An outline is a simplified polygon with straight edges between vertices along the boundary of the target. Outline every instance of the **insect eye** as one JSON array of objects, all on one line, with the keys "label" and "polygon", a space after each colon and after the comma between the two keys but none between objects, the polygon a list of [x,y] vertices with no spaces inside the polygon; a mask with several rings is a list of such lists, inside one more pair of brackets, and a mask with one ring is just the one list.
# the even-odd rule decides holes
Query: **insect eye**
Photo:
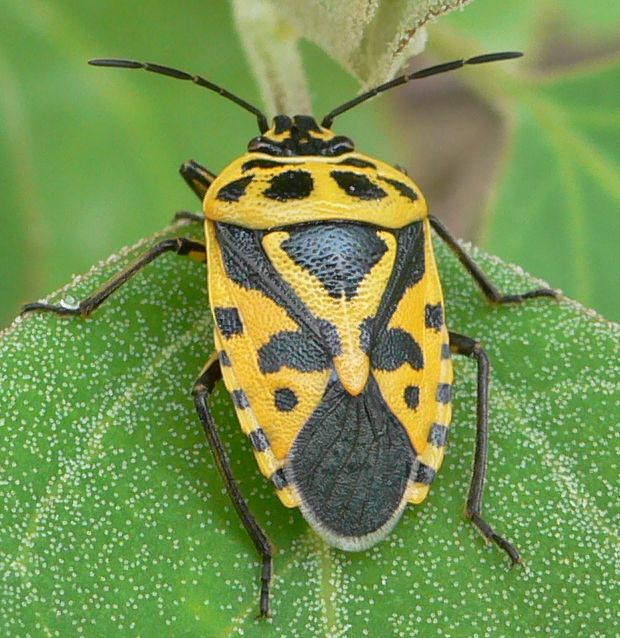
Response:
[{"label": "insect eye", "polygon": [[334,156],[343,154],[354,150],[354,144],[352,140],[344,136],[335,136],[329,143],[329,154]]},{"label": "insect eye", "polygon": [[248,145],[248,152],[262,152],[267,153],[273,155],[283,155],[282,148],[280,145],[273,142],[267,138],[261,136],[252,139]]}]

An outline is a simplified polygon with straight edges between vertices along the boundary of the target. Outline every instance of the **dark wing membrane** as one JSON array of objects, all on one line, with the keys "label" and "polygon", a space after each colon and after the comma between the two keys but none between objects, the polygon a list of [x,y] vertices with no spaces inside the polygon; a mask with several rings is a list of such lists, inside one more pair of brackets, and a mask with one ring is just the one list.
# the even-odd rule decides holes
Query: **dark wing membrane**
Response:
[{"label": "dark wing membrane", "polygon": [[[290,452],[286,475],[300,495],[304,516],[334,545],[348,549],[364,544],[363,538],[395,523],[404,506],[404,495],[414,459],[414,453],[405,430],[388,409],[374,380],[371,377],[362,395],[350,396],[337,378],[330,383],[320,404],[298,435]],[[355,539],[353,544],[346,539]]]}]

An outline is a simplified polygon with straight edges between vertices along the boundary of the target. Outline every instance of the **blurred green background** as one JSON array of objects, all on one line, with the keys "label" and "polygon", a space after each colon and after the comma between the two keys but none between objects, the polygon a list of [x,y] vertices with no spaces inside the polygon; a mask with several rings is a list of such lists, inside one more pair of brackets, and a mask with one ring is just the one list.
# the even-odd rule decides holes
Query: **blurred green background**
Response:
[{"label": "blurred green background", "polygon": [[[162,228],[177,209],[197,208],[197,201],[176,173],[181,162],[192,157],[217,172],[242,151],[256,131],[254,118],[226,101],[186,84],[138,73],[91,68],[85,60],[96,56],[125,57],[154,61],[199,73],[260,105],[260,98],[237,37],[228,3],[221,1],[171,3],[154,0],[146,6],[114,0],[106,2],[2,0],[0,32],[0,222],[0,326],[9,322],[22,303],[43,296],[118,249]],[[480,67],[408,86],[349,113],[337,121],[339,131],[355,138],[359,149],[405,166],[427,195],[433,212],[446,221],[455,232],[540,277],[613,320],[620,319],[617,249],[620,231],[620,6],[602,0],[557,2],[477,0],[464,10],[441,19],[429,27],[429,46],[414,66],[500,49],[523,49],[528,56],[504,69]],[[357,84],[314,46],[303,45],[317,116],[354,95]]]}]

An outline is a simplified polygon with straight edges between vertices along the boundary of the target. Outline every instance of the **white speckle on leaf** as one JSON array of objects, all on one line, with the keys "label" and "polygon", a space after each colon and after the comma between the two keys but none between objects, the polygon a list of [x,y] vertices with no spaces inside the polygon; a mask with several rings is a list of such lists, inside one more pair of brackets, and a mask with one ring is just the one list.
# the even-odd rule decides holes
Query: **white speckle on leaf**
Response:
[{"label": "white speckle on leaf", "polygon": [[[163,628],[171,633],[199,634],[210,626],[220,635],[255,635],[260,562],[224,491],[191,401],[191,384],[213,348],[204,287],[204,270],[194,262],[170,255],[158,260],[87,319],[38,315],[16,321],[0,342],[2,490],[0,576],[0,625],[4,636],[22,636],[42,626],[48,635],[147,634]],[[263,623],[275,636],[374,636],[379,629],[397,636],[602,635],[620,632],[615,612],[620,546],[618,539],[618,328],[569,301],[536,300],[521,306],[490,308],[447,250],[436,247],[447,299],[446,312],[451,328],[481,340],[492,362],[490,459],[484,513],[489,522],[521,549],[526,567],[512,570],[502,552],[485,542],[463,517],[474,439],[476,376],[474,363],[456,358],[453,430],[445,462],[424,505],[408,508],[392,534],[380,545],[357,555],[330,549],[310,531],[298,512],[284,509],[259,471],[222,388],[217,389],[214,411],[243,492],[276,545],[272,620]],[[50,301],[71,293],[81,298],[146,247],[142,243],[75,280]],[[497,260],[474,251],[482,266],[503,290],[526,290],[536,282]]]}]

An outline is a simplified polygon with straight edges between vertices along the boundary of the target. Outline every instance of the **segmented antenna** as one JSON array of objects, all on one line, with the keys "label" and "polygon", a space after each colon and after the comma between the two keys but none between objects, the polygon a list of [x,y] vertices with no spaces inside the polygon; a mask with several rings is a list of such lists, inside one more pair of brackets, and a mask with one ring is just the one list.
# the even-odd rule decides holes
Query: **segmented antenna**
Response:
[{"label": "segmented antenna", "polygon": [[508,52],[500,52],[480,55],[465,59],[456,60],[425,68],[410,74],[405,74],[378,86],[362,94],[334,109],[323,118],[321,125],[326,128],[331,128],[334,118],[349,110],[363,102],[387,90],[406,83],[410,81],[458,69],[466,65],[472,65],[499,61],[521,57],[524,53],[510,51]]},{"label": "segmented antenna", "polygon": [[151,72],[182,80],[188,80],[200,86],[215,92],[237,104],[257,117],[258,126],[261,133],[265,133],[268,129],[268,123],[265,114],[256,107],[221,87],[198,75],[193,75],[177,69],[152,63],[121,59],[93,59],[88,62],[94,66],[100,66],[133,69],[142,69]]}]

